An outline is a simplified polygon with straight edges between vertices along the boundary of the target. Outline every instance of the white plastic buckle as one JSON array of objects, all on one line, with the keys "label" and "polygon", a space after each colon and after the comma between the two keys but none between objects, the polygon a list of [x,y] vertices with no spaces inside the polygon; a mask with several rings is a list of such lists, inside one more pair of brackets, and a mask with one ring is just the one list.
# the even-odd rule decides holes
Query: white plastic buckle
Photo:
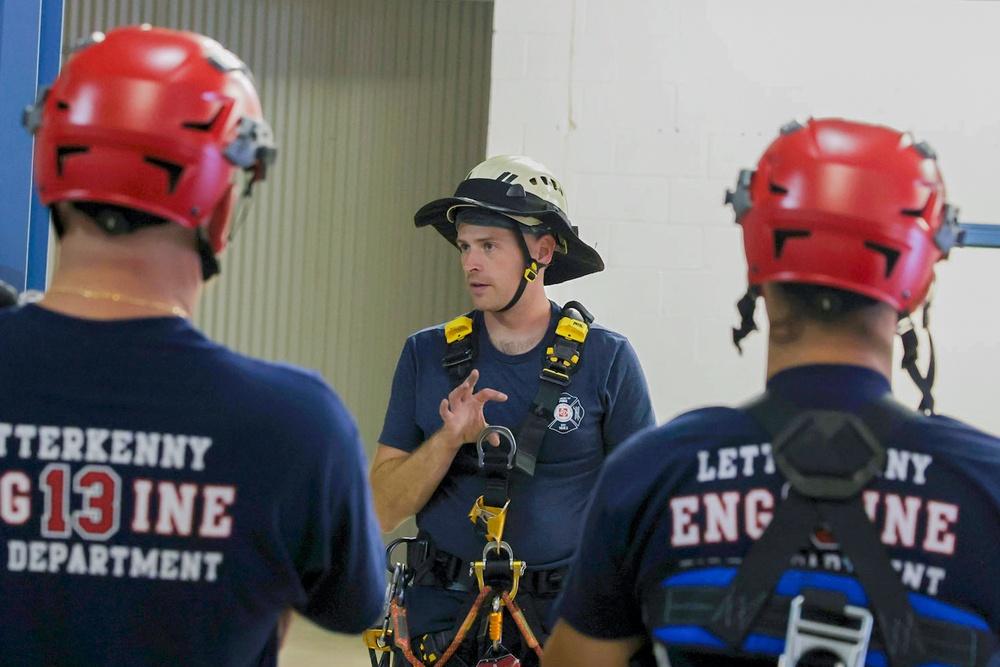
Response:
[{"label": "white plastic buckle", "polygon": [[805,598],[800,594],[791,603],[785,643],[785,651],[779,659],[778,667],[796,667],[804,657],[824,654],[835,657],[838,663],[846,667],[864,667],[873,625],[873,616],[867,609],[848,605],[842,608],[838,621],[819,621],[803,618],[802,612]]}]

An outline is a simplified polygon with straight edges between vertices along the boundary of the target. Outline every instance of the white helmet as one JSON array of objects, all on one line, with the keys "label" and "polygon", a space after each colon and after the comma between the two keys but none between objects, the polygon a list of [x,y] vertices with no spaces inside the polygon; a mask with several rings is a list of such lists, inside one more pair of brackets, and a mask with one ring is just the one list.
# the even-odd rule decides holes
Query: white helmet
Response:
[{"label": "white helmet", "polygon": [[[490,158],[476,166],[459,185],[453,197],[436,200],[425,205],[415,215],[416,227],[432,225],[454,246],[457,237],[456,216],[465,208],[483,209],[503,215],[491,217],[496,222],[510,219],[510,228],[536,234],[545,233],[553,235],[557,242],[557,251],[544,274],[545,284],[556,284],[603,270],[603,261],[597,251],[581,241],[566,214],[566,196],[561,184],[545,166],[527,157],[503,155]],[[533,260],[526,256],[529,267]]]}]

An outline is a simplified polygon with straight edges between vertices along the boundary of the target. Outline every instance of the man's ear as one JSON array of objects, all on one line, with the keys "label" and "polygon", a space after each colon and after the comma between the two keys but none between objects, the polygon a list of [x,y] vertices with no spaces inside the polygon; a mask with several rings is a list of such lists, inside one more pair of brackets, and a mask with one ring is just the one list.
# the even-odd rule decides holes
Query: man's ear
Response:
[{"label": "man's ear", "polygon": [[538,238],[538,246],[535,258],[542,264],[547,265],[551,263],[555,251],[556,241],[554,237],[550,234],[546,234]]}]

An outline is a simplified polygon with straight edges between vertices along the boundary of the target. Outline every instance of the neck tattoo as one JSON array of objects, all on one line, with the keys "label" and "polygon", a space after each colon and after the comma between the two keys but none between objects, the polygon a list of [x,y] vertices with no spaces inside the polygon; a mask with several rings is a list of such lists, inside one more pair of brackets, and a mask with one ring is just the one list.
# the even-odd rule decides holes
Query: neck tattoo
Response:
[{"label": "neck tattoo", "polygon": [[191,316],[188,311],[181,306],[165,302],[128,296],[117,292],[82,288],[57,287],[48,289],[47,293],[55,293],[82,297],[86,299],[101,300],[149,308],[167,314],[187,319]]}]

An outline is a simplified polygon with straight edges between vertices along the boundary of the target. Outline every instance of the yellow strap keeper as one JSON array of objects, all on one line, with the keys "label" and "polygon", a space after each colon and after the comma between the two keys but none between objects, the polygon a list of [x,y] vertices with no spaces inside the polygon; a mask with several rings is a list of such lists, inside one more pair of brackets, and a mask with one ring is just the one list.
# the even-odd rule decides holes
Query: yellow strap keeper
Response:
[{"label": "yellow strap keeper", "polygon": [[585,322],[567,317],[562,317],[556,327],[555,334],[580,343],[583,343],[589,330],[589,326]]},{"label": "yellow strap keeper", "polygon": [[472,332],[473,324],[472,319],[464,315],[454,319],[445,325],[444,331],[447,343],[450,344],[456,341],[461,340]]}]

